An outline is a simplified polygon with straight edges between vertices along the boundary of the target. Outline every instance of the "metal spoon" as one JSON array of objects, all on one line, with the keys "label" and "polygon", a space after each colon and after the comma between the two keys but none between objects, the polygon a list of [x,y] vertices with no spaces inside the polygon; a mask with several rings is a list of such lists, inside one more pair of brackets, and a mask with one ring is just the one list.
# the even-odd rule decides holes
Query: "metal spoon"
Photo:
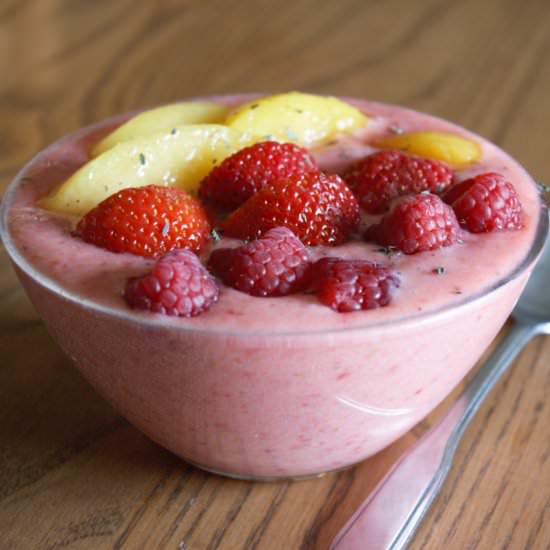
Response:
[{"label": "metal spoon", "polygon": [[330,550],[400,550],[407,547],[438,493],[451,468],[455,452],[467,427],[487,395],[521,350],[536,335],[550,333],[550,240],[547,238],[543,252],[535,269],[513,312],[514,324],[487,361],[479,370],[442,419],[407,451],[382,480],[331,543]]}]

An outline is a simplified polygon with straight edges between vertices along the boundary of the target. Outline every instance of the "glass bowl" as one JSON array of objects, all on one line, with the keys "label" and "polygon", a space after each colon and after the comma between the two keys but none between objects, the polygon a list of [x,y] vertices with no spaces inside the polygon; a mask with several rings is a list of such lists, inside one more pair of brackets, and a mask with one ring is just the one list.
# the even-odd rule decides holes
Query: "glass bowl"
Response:
[{"label": "glass bowl", "polygon": [[434,311],[419,313],[410,317],[361,327],[276,333],[182,327],[174,320],[140,316],[81,298],[36,270],[14,244],[8,221],[9,204],[28,167],[40,158],[40,154],[20,172],[8,188],[1,206],[0,234],[21,283],[55,340],[99,393],[150,438],[192,464],[209,471],[235,477],[257,479],[290,478],[312,476],[347,467],[373,455],[403,435],[436,407],[471,369],[509,316],[541,251],[548,229],[548,217],[541,212],[534,240],[523,261],[510,274],[495,281],[490,288]]}]

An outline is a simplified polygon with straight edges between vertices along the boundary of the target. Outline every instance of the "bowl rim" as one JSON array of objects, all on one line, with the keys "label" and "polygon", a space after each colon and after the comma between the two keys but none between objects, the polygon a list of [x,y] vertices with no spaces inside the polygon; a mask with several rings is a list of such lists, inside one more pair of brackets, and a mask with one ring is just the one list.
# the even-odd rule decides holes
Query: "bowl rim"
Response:
[{"label": "bowl rim", "polygon": [[[126,311],[97,303],[68,290],[51,278],[43,274],[29,263],[13,242],[9,228],[8,213],[12,198],[20,182],[24,177],[28,169],[42,156],[63,143],[100,128],[110,122],[123,121],[134,114],[140,113],[141,109],[109,117],[66,134],[37,153],[22,167],[8,185],[0,202],[0,238],[11,261],[23,272],[37,283],[54,294],[79,306],[88,308],[90,312],[115,317],[120,320],[160,329],[165,328],[192,333],[219,334],[230,336],[247,336],[280,337],[335,334],[357,332],[432,320],[452,311],[458,310],[486,297],[520,276],[532,266],[542,251],[548,235],[550,211],[540,195],[537,228],[529,250],[522,261],[511,271],[480,291],[468,295],[463,299],[446,304],[436,309],[419,312],[400,318],[343,327],[293,331],[233,330],[220,327],[194,327],[186,325],[178,325],[178,318],[169,317],[130,310]],[[184,101],[192,101],[224,99],[230,100],[237,97],[256,97],[262,94],[229,94],[188,98]],[[399,106],[403,110],[414,111],[405,107]],[[357,98],[342,97],[352,101]],[[379,103],[386,106],[391,105],[387,103]]]}]

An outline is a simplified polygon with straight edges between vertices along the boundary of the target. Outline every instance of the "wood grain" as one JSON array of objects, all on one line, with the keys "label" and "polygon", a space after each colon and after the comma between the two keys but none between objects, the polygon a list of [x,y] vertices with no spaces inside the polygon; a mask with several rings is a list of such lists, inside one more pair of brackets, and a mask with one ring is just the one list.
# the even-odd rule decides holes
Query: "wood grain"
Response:
[{"label": "wood grain", "polygon": [[[73,129],[115,113],[195,95],[240,91],[274,91],[294,89],[365,97],[402,104],[443,116],[478,131],[510,151],[539,179],[550,178],[547,129],[550,125],[550,5],[547,0],[384,1],[342,0],[338,2],[245,0],[161,0],[154,2],[71,0],[3,0],[0,4],[0,172],[2,189],[25,161],[46,144]],[[0,549],[109,549],[323,549],[396,458],[429,426],[433,416],[385,451],[354,468],[316,480],[264,484],[226,480],[187,466],[130,427],[85,383],[46,332],[23,293],[2,252],[0,268]],[[460,448],[451,475],[411,547],[415,549],[550,549],[550,342],[540,338],[528,346],[477,416]]]}]

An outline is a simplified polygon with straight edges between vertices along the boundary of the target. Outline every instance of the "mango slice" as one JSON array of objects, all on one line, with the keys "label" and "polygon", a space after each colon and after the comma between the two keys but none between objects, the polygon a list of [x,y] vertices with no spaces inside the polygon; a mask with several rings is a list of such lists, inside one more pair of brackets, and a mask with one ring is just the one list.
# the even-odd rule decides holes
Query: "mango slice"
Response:
[{"label": "mango slice", "polygon": [[130,119],[100,141],[91,151],[92,156],[96,156],[118,144],[129,140],[154,134],[163,131],[168,131],[175,127],[190,124],[203,124],[222,123],[229,111],[226,106],[210,102],[187,102],[164,106],[145,111]]},{"label": "mango slice", "polygon": [[442,161],[457,167],[463,167],[479,160],[481,156],[482,152],[480,145],[473,141],[451,133],[431,131],[420,131],[393,135],[377,141],[374,145],[383,148],[399,149],[420,156]]},{"label": "mango slice", "polygon": [[81,216],[93,208],[104,199],[121,189],[156,184],[176,187],[195,193],[201,180],[212,168],[226,157],[247,145],[244,137],[238,132],[222,125],[186,125],[177,127],[171,130],[123,142],[113,147],[85,164],[49,196],[39,202],[40,207],[64,213]]},{"label": "mango slice", "polygon": [[337,134],[348,133],[367,124],[368,118],[354,107],[334,97],[320,96],[296,92],[282,94],[266,97],[251,101],[238,107],[231,112],[225,122],[228,126],[243,133],[247,133],[258,139],[273,139],[279,141],[291,142],[304,146],[318,145],[327,142]]}]

